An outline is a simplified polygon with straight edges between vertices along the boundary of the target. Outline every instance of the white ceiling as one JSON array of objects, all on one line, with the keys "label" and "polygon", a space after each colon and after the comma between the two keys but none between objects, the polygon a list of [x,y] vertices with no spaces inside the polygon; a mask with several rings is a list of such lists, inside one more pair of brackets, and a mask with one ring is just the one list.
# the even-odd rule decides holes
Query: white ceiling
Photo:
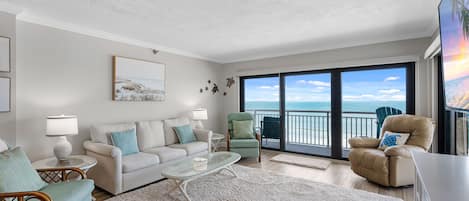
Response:
[{"label": "white ceiling", "polygon": [[17,19],[59,28],[175,53],[225,63],[277,56],[375,43],[430,36],[436,28],[438,0],[0,0],[0,10],[20,10]]}]

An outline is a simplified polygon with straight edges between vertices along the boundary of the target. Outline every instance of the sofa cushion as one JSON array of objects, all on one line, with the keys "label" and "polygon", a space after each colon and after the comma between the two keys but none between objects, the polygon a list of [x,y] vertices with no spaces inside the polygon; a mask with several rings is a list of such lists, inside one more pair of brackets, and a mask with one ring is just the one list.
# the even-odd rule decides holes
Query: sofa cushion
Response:
[{"label": "sofa cushion", "polygon": [[172,119],[164,120],[165,141],[166,144],[164,145],[169,145],[179,143],[179,141],[176,134],[174,130],[174,127],[191,124],[190,120],[187,118],[174,118],[176,119]]},{"label": "sofa cushion", "polygon": [[82,180],[74,180],[66,182],[58,183],[53,183],[40,190],[40,191],[45,193],[49,195],[54,201],[79,201],[90,200],[92,192],[94,188],[94,184],[93,180],[86,179]]},{"label": "sofa cushion", "polygon": [[172,148],[163,146],[164,147],[157,147],[149,149],[144,151],[145,153],[154,154],[158,156],[161,163],[165,163],[171,161],[177,160],[180,159],[185,158],[187,154],[185,150],[181,149]]},{"label": "sofa cushion", "polygon": [[258,148],[259,146],[259,141],[256,139],[231,139],[230,142],[230,148]]},{"label": "sofa cushion", "polygon": [[181,126],[173,127],[177,135],[178,139],[181,144],[185,144],[197,141],[196,137],[194,133],[191,125],[185,125]]},{"label": "sofa cushion", "polygon": [[133,172],[134,171],[148,167],[159,164],[159,159],[157,155],[146,153],[140,152],[138,153],[125,156],[122,157],[122,169],[123,173]]},{"label": "sofa cushion", "polygon": [[185,144],[176,144],[170,145],[168,146],[174,148],[179,149],[184,149],[187,153],[188,156],[199,153],[204,151],[208,151],[208,144],[207,142],[195,141],[197,142],[193,142]]},{"label": "sofa cushion", "polygon": [[124,131],[114,132],[111,133],[111,137],[113,145],[119,147],[123,156],[134,154],[139,152],[137,141],[136,133],[135,129],[131,129],[133,130]]},{"label": "sofa cushion", "polygon": [[353,171],[359,175],[364,177],[371,181],[387,186],[389,185],[389,167],[388,158],[383,151],[378,149],[362,148],[355,148],[350,151],[349,155],[349,159],[351,163],[351,167]]},{"label": "sofa cushion", "polygon": [[104,144],[112,145],[111,137],[111,133],[114,132],[125,131],[133,129],[137,129],[135,123],[121,123],[119,124],[111,124],[95,125],[91,127],[91,138],[93,142],[106,143]]},{"label": "sofa cushion", "polygon": [[163,122],[159,120],[154,120],[156,121],[140,121],[136,123],[137,129],[137,139],[140,150],[146,150],[155,147],[165,146],[165,139]]}]

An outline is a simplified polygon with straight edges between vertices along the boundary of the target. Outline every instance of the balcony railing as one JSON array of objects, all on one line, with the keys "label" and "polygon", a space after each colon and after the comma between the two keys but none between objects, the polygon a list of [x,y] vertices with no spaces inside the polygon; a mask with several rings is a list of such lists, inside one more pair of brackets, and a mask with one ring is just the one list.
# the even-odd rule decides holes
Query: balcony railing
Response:
[{"label": "balcony railing", "polygon": [[[286,139],[287,144],[318,146],[329,148],[331,145],[331,111],[309,110],[287,110],[285,119]],[[349,149],[348,139],[352,137],[358,137],[362,136],[371,137],[377,137],[377,123],[376,114],[371,112],[342,112],[342,148]],[[255,118],[255,125],[259,130],[261,127],[261,121],[263,121],[264,117],[279,117],[279,110],[246,110],[246,112],[252,113]]]}]

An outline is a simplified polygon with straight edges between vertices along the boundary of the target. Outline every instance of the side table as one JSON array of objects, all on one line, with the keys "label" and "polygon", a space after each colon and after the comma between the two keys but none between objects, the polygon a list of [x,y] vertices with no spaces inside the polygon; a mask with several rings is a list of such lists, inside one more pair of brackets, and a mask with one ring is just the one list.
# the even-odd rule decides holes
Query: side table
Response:
[{"label": "side table", "polygon": [[68,168],[72,167],[81,169],[82,170],[86,173],[89,169],[93,167],[97,164],[97,160],[94,158],[89,156],[83,155],[73,155],[69,157],[69,162],[65,164],[58,163],[56,158],[54,157],[44,159],[36,161],[32,163],[33,168],[37,169],[58,168],[64,168],[64,167]]},{"label": "side table", "polygon": [[212,133],[212,151],[215,152],[216,152],[220,144],[220,142],[222,142],[225,137],[223,134],[216,133]]}]

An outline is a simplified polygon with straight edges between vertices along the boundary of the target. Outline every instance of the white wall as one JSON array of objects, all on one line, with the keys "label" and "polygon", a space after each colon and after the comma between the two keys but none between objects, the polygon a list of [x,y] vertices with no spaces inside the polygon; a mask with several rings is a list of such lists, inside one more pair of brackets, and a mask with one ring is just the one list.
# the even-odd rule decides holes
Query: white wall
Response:
[{"label": "white wall", "polygon": [[10,51],[11,63],[11,72],[0,72],[1,77],[11,77],[11,95],[10,99],[11,107],[10,112],[0,113],[0,138],[6,141],[10,146],[14,146],[16,142],[16,125],[15,127],[16,119],[16,103],[15,99],[16,95],[16,49],[16,45],[15,41],[16,35],[16,19],[15,15],[10,14],[2,12],[0,12],[0,36],[6,37],[10,38],[11,47]]},{"label": "white wall", "polygon": [[[360,66],[393,63],[408,62],[412,61],[416,62],[416,104],[416,114],[428,116],[432,106],[427,101],[431,94],[429,81],[430,77],[428,72],[432,70],[426,67],[426,63],[423,59],[424,52],[430,43],[431,38],[416,39],[376,44],[362,46],[316,52],[249,61],[233,63],[224,65],[224,76],[227,77],[233,76],[237,78],[237,85],[229,90],[228,99],[224,102],[225,116],[229,113],[239,111],[239,76],[267,74],[285,72],[290,72],[306,70],[314,70],[332,68]],[[225,130],[227,122],[223,122]]]},{"label": "white wall", "polygon": [[[16,118],[17,144],[24,147],[31,159],[34,160],[53,155],[52,148],[56,139],[45,137],[45,119],[47,115],[68,114],[77,114],[79,119],[79,135],[69,137],[75,153],[82,153],[82,142],[89,138],[89,127],[93,124],[142,120],[161,119],[183,115],[189,111],[200,106],[208,108],[209,120],[204,123],[206,128],[221,131],[220,122],[223,118],[221,110],[223,97],[221,94],[199,93],[200,88],[207,85],[207,80],[213,80],[223,87],[224,83],[218,82],[222,71],[221,64],[161,52],[154,56],[150,49],[133,46],[42,26],[18,21],[17,26],[17,114]],[[112,80],[111,55],[117,55],[164,63],[166,64],[166,89],[167,95],[165,102],[115,102],[111,100]]]}]

